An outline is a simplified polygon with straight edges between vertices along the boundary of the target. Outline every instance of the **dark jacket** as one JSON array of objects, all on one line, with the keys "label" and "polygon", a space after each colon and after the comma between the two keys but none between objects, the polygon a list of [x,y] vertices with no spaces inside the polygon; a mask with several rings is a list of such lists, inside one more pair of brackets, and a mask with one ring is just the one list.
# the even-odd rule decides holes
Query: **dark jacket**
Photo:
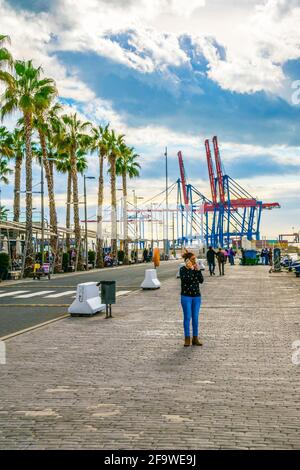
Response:
[{"label": "dark jacket", "polygon": [[210,263],[214,263],[215,259],[216,253],[213,249],[209,249],[207,252],[206,257],[207,257],[207,261]]},{"label": "dark jacket", "polygon": [[216,254],[216,256],[218,260],[218,262],[223,263],[225,262],[225,256],[223,252],[222,251],[218,251]]},{"label": "dark jacket", "polygon": [[199,283],[203,283],[204,279],[201,271],[199,270],[195,270],[189,269],[184,266],[180,268],[181,290],[181,295],[191,297],[197,297],[201,296],[199,287]]}]

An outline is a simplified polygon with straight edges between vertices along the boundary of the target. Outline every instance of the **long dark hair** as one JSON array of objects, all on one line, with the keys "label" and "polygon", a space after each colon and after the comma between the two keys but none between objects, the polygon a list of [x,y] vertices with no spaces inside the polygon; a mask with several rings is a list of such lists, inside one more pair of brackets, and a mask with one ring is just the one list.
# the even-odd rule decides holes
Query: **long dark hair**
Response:
[{"label": "long dark hair", "polygon": [[194,255],[194,253],[186,251],[187,252],[184,252],[182,256],[185,261],[190,260]]}]

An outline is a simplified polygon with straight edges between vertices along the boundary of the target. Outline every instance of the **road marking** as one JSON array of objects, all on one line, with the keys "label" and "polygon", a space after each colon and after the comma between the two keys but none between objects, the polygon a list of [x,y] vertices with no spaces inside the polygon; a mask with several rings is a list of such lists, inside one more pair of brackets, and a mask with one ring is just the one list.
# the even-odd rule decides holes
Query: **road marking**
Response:
[{"label": "road marking", "polygon": [[131,292],[130,290],[126,290],[122,291],[118,291],[116,294],[117,297],[120,296],[127,294]]},{"label": "road marking", "polygon": [[41,291],[33,293],[26,294],[22,295],[15,296],[15,298],[30,298],[36,296],[42,296],[42,295],[54,292],[53,290],[48,290],[46,291]]},{"label": "road marking", "polygon": [[12,303],[7,303],[9,304],[0,304],[0,308],[6,307],[24,307],[28,308],[39,307],[47,308],[54,307],[68,307],[70,306],[69,302],[68,304],[52,304],[48,303],[40,304],[35,304],[23,303],[25,304],[20,303],[16,304]]},{"label": "road marking", "polygon": [[46,298],[57,298],[70,295],[76,293],[76,290],[69,290],[71,291],[66,291],[54,294],[51,294],[44,297]]},{"label": "road marking", "polygon": [[0,298],[5,297],[13,296],[17,294],[20,294],[25,293],[30,291],[26,290],[21,290],[19,291],[12,291],[4,293],[2,293],[0,294]]},{"label": "road marking", "polygon": [[65,314],[63,315],[62,315],[46,322],[41,323],[25,329],[21,330],[18,331],[2,337],[0,337],[0,341],[4,341],[9,339],[27,332],[29,332],[47,325],[70,316],[69,314]]}]

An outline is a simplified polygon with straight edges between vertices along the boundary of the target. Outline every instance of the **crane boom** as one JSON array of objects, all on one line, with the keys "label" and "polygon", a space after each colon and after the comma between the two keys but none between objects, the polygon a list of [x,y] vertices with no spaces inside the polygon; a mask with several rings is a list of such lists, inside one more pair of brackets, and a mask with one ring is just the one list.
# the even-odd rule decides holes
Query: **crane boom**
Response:
[{"label": "crane boom", "polygon": [[184,203],[187,207],[188,203],[188,196],[186,186],[186,180],[184,167],[182,153],[180,150],[177,155],[178,155],[179,166],[180,170],[181,180],[183,195]]},{"label": "crane boom", "polygon": [[220,201],[223,205],[225,202],[225,198],[223,182],[223,177],[221,165],[221,161],[218,144],[217,137],[215,136],[214,135],[213,140],[214,150],[216,166],[218,183]]},{"label": "crane boom", "polygon": [[207,161],[207,162],[209,177],[211,189],[212,198],[213,204],[217,204],[217,196],[215,184],[215,178],[211,154],[209,141],[210,140],[206,139],[205,142]]}]

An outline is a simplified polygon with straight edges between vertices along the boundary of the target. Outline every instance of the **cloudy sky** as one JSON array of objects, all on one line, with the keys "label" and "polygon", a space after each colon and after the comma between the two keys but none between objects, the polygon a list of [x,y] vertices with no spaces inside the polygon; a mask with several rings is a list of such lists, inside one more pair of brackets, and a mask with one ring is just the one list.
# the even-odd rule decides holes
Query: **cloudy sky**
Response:
[{"label": "cloudy sky", "polygon": [[[300,0],[77,0],[0,0],[0,32],[11,36],[11,49],[16,58],[33,59],[36,65],[42,65],[46,75],[55,78],[62,101],[96,123],[110,123],[118,131],[126,134],[128,144],[133,145],[141,156],[142,169],[141,178],[129,186],[146,199],[164,188],[163,159],[164,148],[168,145],[171,183],[179,177],[176,153],[182,149],[188,180],[210,198],[203,139],[218,135],[225,170],[251,193],[266,202],[280,202],[282,209],[264,212],[262,234],[274,238],[280,233],[300,228],[300,200],[299,187],[300,165],[300,81]],[[62,224],[65,204],[65,180],[61,175],[57,187],[57,199],[60,207],[59,219]],[[96,185],[91,184],[89,189],[90,217],[95,213]],[[9,188],[3,188],[2,197],[8,205],[12,196]],[[97,159],[90,157],[90,174],[97,173]],[[13,126],[12,118],[5,124]]]}]

